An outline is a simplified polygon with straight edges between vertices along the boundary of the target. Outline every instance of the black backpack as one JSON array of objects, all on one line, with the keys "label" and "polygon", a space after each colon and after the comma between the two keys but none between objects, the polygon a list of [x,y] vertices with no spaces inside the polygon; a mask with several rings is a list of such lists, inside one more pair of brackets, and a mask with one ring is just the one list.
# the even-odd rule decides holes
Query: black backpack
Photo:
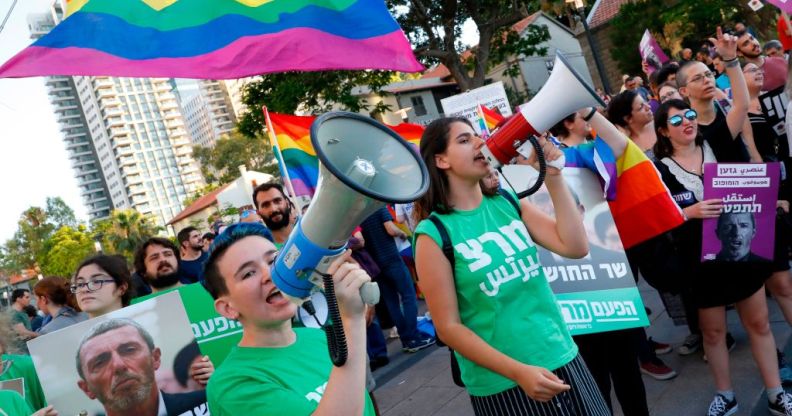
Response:
[{"label": "black backpack", "polygon": [[[447,229],[439,218],[433,212],[428,218],[435,226],[441,238],[442,244],[442,251],[449,262],[453,273],[455,266],[455,253]],[[453,350],[449,346],[452,375],[453,380],[456,385],[460,387],[465,387],[464,383],[461,378],[461,374],[458,362]],[[516,210],[519,216],[521,212],[519,204],[513,195],[499,187],[499,194],[512,204]],[[438,336],[437,340],[439,344],[445,345]]]}]

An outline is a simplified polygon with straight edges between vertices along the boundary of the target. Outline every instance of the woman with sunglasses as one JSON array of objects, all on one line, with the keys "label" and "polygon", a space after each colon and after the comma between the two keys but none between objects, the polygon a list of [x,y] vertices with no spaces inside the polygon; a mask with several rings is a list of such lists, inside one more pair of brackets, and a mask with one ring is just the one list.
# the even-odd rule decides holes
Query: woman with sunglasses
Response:
[{"label": "woman with sunglasses", "polygon": [[39,309],[45,314],[50,316],[52,319],[38,330],[39,334],[44,335],[83,321],[88,319],[85,313],[81,313],[74,296],[70,291],[69,282],[65,279],[58,277],[46,277],[38,282],[33,289]]},{"label": "woman with sunglasses", "polygon": [[698,310],[699,324],[703,334],[703,345],[714,380],[717,392],[708,409],[708,416],[722,416],[735,414],[738,408],[729,373],[729,357],[726,342],[726,325],[725,306],[734,303],[750,341],[754,357],[768,392],[770,413],[774,415],[792,415],[792,399],[782,390],[775,350],[775,341],[769,327],[767,306],[762,285],[770,272],[762,272],[757,264],[733,262],[728,263],[700,262],[702,242],[702,219],[713,219],[721,216],[722,206],[720,199],[703,200],[703,164],[717,162],[714,152],[698,131],[697,112],[682,100],[670,100],[661,105],[656,115],[658,141],[654,149],[658,159],[655,163],[666,185],[688,220],[672,232],[683,267],[689,273],[683,280],[689,282],[689,292]]},{"label": "woman with sunglasses", "polygon": [[[415,203],[416,219],[422,220],[416,228],[416,264],[421,285],[440,338],[454,350],[460,366],[461,375],[476,415],[609,415],[610,411],[578,352],[564,322],[539,262],[536,243],[568,258],[581,258],[588,253],[588,244],[581,217],[559,170],[548,166],[545,184],[550,192],[557,218],[552,219],[526,200],[520,201],[518,213],[516,195],[505,196],[482,189],[481,180],[489,174],[491,168],[482,154],[483,141],[474,131],[469,121],[463,118],[444,118],[432,122],[425,130],[421,140],[421,155],[428,168],[431,181],[429,191]],[[454,249],[454,267],[442,251],[442,238],[429,215],[437,217],[444,224]],[[556,160],[560,155],[560,149],[540,138],[546,160]]]}]

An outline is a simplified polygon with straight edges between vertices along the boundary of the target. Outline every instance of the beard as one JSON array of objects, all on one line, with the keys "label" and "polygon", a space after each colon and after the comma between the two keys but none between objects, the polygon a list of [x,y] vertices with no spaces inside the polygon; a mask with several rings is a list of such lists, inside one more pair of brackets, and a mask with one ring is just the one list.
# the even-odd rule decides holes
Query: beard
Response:
[{"label": "beard", "polygon": [[[266,225],[269,229],[274,231],[279,230],[289,225],[291,220],[291,213],[292,211],[291,204],[287,204],[283,212],[277,211],[273,212],[270,216],[262,218]],[[271,218],[279,214],[281,215],[281,220],[275,221]]]},{"label": "beard", "polygon": [[161,289],[169,287],[174,285],[180,281],[180,276],[178,271],[175,271],[172,273],[160,275],[154,278],[148,277],[150,276],[145,276],[145,279],[148,284],[154,288]]}]

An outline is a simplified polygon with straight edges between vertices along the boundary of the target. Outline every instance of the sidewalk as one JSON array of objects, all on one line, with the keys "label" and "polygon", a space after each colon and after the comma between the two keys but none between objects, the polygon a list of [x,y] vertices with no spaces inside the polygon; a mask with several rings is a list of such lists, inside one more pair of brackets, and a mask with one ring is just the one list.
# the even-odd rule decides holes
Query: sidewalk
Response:
[{"label": "sidewalk", "polygon": [[[397,340],[389,342],[392,363],[374,373],[378,386],[374,393],[382,416],[472,416],[473,412],[467,395],[463,389],[453,385],[450,374],[449,352],[446,348],[431,347],[416,354],[401,354]],[[715,390],[707,365],[702,359],[701,353],[683,357],[673,352],[660,357],[680,375],[670,381],[659,381],[643,376],[651,414],[658,416],[704,415]],[[740,409],[737,415],[763,416],[768,415],[762,382],[753,360],[747,336],[739,322],[738,316],[734,310],[727,312],[729,329],[737,341],[735,349],[730,353],[732,378]],[[640,288],[645,304],[654,312],[650,317],[652,324],[647,331],[654,339],[679,346],[687,334],[687,327],[675,327],[666,312],[656,292],[643,283]],[[788,342],[792,331],[774,301],[768,298],[771,327],[778,345],[783,346],[788,357],[792,357],[792,347]],[[623,415],[614,396],[615,416]]]}]

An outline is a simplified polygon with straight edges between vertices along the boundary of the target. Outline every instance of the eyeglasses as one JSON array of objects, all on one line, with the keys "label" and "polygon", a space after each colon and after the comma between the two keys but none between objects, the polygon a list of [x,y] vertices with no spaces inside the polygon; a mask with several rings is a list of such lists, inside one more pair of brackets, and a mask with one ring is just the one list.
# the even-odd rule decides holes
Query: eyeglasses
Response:
[{"label": "eyeglasses", "polygon": [[[668,123],[672,126],[676,127],[681,125],[683,120],[683,116],[678,114],[673,116],[668,119]],[[684,118],[690,121],[697,120],[697,111],[690,109],[684,113]]]},{"label": "eyeglasses", "polygon": [[713,72],[709,71],[704,72],[693,77],[688,80],[688,84],[691,83],[697,83],[705,79],[706,78],[714,79],[715,76]]},{"label": "eyeglasses", "polygon": [[104,283],[114,283],[115,280],[106,275],[107,279],[98,279],[90,280],[86,282],[81,282],[71,285],[70,288],[71,293],[76,294],[81,290],[85,289],[89,292],[93,292],[101,289]]}]

